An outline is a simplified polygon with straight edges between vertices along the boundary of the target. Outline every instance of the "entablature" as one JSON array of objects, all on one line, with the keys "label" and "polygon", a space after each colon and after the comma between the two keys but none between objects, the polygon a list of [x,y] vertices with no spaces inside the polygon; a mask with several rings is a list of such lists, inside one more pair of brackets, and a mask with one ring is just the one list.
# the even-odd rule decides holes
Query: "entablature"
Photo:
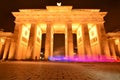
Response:
[{"label": "entablature", "polygon": [[65,12],[57,12],[59,13],[53,12],[39,11],[37,12],[12,12],[15,17],[31,17],[36,16],[37,17],[41,16],[45,17],[50,16],[56,16],[54,17],[59,16],[73,17],[76,18],[73,16],[85,16],[90,17],[91,16],[98,17],[99,16],[103,17],[108,13],[106,12],[87,12],[81,11],[83,12],[79,11]]},{"label": "entablature", "polygon": [[60,21],[65,22],[84,22],[88,23],[95,22],[95,23],[100,22],[104,22],[104,21],[103,17],[108,13],[106,12],[100,12],[100,9],[72,9],[72,6],[47,6],[46,9],[20,9],[20,12],[13,12],[13,15],[16,17],[16,21],[14,22],[25,22],[23,21],[28,22],[39,22],[41,21],[48,22],[50,21],[55,22],[53,21],[62,22]]},{"label": "entablature", "polygon": [[91,23],[104,22],[104,19],[102,18],[83,18],[85,17],[78,18],[74,18],[76,19],[72,18],[74,19],[62,17],[58,18],[54,18],[50,17],[44,18],[38,17],[36,18],[18,18],[14,21],[17,22],[31,22],[29,23],[36,22],[43,22],[41,21],[48,22],[82,22]]}]

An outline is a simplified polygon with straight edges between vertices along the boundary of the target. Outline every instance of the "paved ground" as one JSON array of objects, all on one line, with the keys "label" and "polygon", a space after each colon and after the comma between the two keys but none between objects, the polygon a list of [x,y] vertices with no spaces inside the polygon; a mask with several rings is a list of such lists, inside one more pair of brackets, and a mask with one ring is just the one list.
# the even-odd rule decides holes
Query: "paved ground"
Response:
[{"label": "paved ground", "polygon": [[70,63],[54,62],[25,62],[19,61],[11,62],[5,61],[7,62],[0,62],[0,80],[120,80],[120,63]]}]

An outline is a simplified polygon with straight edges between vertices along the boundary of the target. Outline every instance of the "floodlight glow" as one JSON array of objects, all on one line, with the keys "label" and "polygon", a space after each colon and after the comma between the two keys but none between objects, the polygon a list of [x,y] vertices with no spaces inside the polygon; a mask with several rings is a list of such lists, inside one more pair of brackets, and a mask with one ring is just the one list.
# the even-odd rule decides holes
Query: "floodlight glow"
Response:
[{"label": "floodlight glow", "polygon": [[119,43],[119,39],[115,39],[115,44],[118,45]]}]

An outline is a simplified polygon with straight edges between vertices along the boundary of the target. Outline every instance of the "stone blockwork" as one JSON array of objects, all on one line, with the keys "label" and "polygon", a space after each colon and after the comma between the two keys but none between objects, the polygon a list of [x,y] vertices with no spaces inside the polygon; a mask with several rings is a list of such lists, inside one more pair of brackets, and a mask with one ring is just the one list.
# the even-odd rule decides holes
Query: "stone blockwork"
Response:
[{"label": "stone blockwork", "polygon": [[[98,61],[103,59],[106,60],[113,58],[113,59],[117,59],[116,56],[120,56],[120,49],[119,44],[117,46],[117,55],[115,51],[114,41],[113,42],[107,39],[103,23],[104,23],[104,19],[102,18],[108,13],[106,12],[102,12],[101,13],[99,9],[72,9],[72,6],[47,6],[46,9],[22,9],[18,10],[21,12],[12,12],[12,14],[16,17],[15,22],[15,29],[13,35],[12,33],[12,38],[7,38],[4,44],[4,48],[2,43],[1,42],[0,49],[0,58],[4,60],[7,59],[12,60],[10,59],[23,60],[38,60],[42,57],[40,57],[42,45],[42,34],[46,34],[45,43],[45,52],[44,50],[45,59],[49,59],[50,57],[54,57],[53,49],[54,39],[54,34],[65,34],[65,54],[63,55],[67,58],[74,58],[76,54],[77,56],[80,60],[84,60],[88,59],[93,60],[98,60]],[[73,43],[73,34],[76,34],[77,49],[77,53],[74,53],[74,49],[75,45]],[[116,43],[119,43],[117,40]],[[111,46],[113,47],[108,47]]]},{"label": "stone blockwork", "polygon": [[21,62],[23,61],[17,62],[18,61],[14,62],[0,62],[0,80],[119,80],[120,78],[120,64],[118,63],[65,63],[59,62],[61,63],[55,62],[57,63],[51,62]]}]

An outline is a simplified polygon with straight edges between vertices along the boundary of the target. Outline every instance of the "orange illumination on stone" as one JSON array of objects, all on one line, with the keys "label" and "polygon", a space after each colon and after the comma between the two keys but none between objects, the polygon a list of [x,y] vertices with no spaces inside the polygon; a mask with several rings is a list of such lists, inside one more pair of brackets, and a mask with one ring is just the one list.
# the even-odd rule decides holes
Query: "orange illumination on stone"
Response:
[{"label": "orange illumination on stone", "polygon": [[90,24],[88,24],[89,32],[90,40],[96,37],[97,37],[97,32],[96,25]]},{"label": "orange illumination on stone", "polygon": [[120,42],[120,40],[119,39],[115,39],[115,43],[117,46]]},{"label": "orange illumination on stone", "polygon": [[[40,58],[42,39],[42,34],[46,34],[44,49],[45,47],[45,59],[49,59],[48,58],[53,56],[54,55],[53,50],[54,47],[53,46],[54,34],[65,34],[65,54],[64,56],[68,58],[68,57],[73,58],[74,56],[74,47],[76,47],[76,46],[73,45],[73,34],[75,34],[77,35],[77,49],[78,53],[77,54],[80,60],[90,59],[95,60],[101,60],[105,55],[105,59],[111,58],[109,57],[108,57],[110,53],[109,52],[108,44],[104,27],[103,22],[104,24],[104,19],[103,17],[108,13],[106,12],[100,12],[100,9],[72,9],[72,6],[46,6],[46,9],[20,9],[19,12],[12,12],[12,14],[16,17],[15,22],[16,23],[15,30],[13,34],[13,39],[10,38],[11,42],[8,41],[8,37],[7,40],[8,42],[5,44],[4,59],[7,57],[7,52],[9,52],[9,58],[13,58],[13,55],[15,55],[14,57],[19,60],[24,59],[28,59],[39,60]],[[118,40],[116,40],[116,44],[119,44]],[[0,42],[5,42],[1,40]],[[10,45],[10,49],[9,51],[9,47]]]},{"label": "orange illumination on stone", "polygon": [[1,41],[4,45],[5,39],[1,38],[0,41],[0,43]]}]

